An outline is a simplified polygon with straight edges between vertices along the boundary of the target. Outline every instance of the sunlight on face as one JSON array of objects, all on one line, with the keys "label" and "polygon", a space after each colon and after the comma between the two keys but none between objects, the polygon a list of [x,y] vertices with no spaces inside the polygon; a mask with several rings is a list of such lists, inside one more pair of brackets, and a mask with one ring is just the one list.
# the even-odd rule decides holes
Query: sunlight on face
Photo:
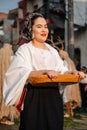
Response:
[{"label": "sunlight on face", "polygon": [[40,18],[37,18],[34,22],[34,24],[32,28],[34,37],[34,39],[38,41],[38,42],[42,42],[46,41],[46,40],[48,36],[48,31],[49,33],[46,21],[44,18],[38,17]]}]

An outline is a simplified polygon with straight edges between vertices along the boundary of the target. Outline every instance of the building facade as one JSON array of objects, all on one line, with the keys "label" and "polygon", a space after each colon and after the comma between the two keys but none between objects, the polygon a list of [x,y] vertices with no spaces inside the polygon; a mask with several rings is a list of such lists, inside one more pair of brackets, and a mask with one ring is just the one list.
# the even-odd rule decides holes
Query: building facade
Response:
[{"label": "building facade", "polygon": [[[14,20],[14,22],[12,26],[12,30],[10,30],[12,34],[11,33],[12,43],[17,45],[20,37],[23,19],[26,14],[27,13],[36,12],[34,11],[42,13],[46,18],[48,22],[50,31],[50,33],[53,37],[55,39],[53,39],[55,43],[58,42],[58,36],[62,37],[60,38],[64,40],[65,40],[65,37],[67,37],[67,33],[66,32],[67,28],[65,23],[65,19],[66,21],[68,20],[66,16],[66,12],[65,7],[67,3],[68,6],[68,1],[70,0],[31,0],[20,0],[20,2],[18,2],[18,8],[16,9],[10,10],[9,13],[8,19],[10,20]],[[87,47],[87,0],[74,0],[73,3],[74,4],[73,9],[73,18],[74,16],[73,22],[74,26],[73,30],[74,34],[74,41],[75,57],[75,61],[80,63],[81,66],[85,66],[87,67],[86,57],[87,53],[86,49]],[[66,42],[65,41],[64,46],[68,48],[68,43]]]},{"label": "building facade", "polygon": [[78,53],[79,51],[78,55],[78,59],[80,59],[81,65],[82,66],[86,66],[87,68],[87,57],[86,59],[87,51],[87,0],[74,0],[74,10],[73,8],[74,12],[74,24],[75,28],[74,33],[74,40],[75,38],[74,42],[75,41],[74,45],[76,49],[77,48],[78,51],[79,49]]}]

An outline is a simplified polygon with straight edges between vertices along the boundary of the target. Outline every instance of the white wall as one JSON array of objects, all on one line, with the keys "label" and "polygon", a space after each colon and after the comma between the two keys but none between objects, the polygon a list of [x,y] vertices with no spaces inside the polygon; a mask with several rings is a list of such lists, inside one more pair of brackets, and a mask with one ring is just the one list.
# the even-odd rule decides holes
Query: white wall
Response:
[{"label": "white wall", "polygon": [[75,47],[76,48],[80,48],[81,50],[81,66],[86,66],[87,68],[87,30],[85,31],[79,31],[76,33],[75,34],[75,45],[74,43]]},{"label": "white wall", "polygon": [[86,23],[87,25],[87,0],[74,0],[74,24],[80,25],[81,26],[85,26]]}]

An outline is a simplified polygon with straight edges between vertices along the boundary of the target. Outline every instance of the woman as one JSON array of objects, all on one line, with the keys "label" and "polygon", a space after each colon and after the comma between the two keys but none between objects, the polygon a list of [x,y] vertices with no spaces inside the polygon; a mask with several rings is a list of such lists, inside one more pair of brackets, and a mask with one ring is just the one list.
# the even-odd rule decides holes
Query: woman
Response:
[{"label": "woman", "polygon": [[[59,56],[58,52],[52,47],[45,42],[47,38],[49,33],[46,21],[42,15],[37,13],[33,13],[33,14],[28,15],[25,21],[26,32],[27,32],[25,36],[29,39],[29,43],[23,45],[18,49],[10,66],[5,76],[4,85],[4,97],[6,104],[10,104],[13,99],[16,100],[17,95],[16,93],[16,89],[20,88],[19,90],[21,94],[22,89],[26,82],[27,82],[27,91],[24,103],[24,107],[20,117],[20,126],[19,130],[63,130],[63,105],[61,95],[60,97],[58,86],[54,87],[47,86],[43,87],[40,86],[36,87],[32,85],[30,81],[31,81],[32,76],[45,75],[52,79],[56,78],[60,72],[64,73],[68,70],[67,68],[63,66],[63,62]],[[78,73],[83,77],[84,77],[84,73]],[[13,96],[16,95],[15,97]]]}]

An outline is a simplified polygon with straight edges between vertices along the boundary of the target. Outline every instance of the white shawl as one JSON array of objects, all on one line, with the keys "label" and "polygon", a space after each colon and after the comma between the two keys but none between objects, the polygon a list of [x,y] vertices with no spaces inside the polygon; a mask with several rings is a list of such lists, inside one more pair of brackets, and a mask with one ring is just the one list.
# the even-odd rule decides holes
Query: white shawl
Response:
[{"label": "white shawl", "polygon": [[14,56],[12,60],[12,62],[10,66],[5,75],[4,82],[3,90],[3,94],[4,100],[7,105],[12,105],[16,104],[19,100],[24,86],[25,85],[27,80],[29,76],[29,73],[34,70],[47,70],[51,69],[52,70],[57,70],[62,72],[60,73],[63,73],[68,70],[63,64],[63,62],[60,57],[58,53],[54,48],[47,44],[48,47],[50,51],[45,50],[36,48],[33,46],[31,42],[30,43],[24,44],[20,47]]}]

